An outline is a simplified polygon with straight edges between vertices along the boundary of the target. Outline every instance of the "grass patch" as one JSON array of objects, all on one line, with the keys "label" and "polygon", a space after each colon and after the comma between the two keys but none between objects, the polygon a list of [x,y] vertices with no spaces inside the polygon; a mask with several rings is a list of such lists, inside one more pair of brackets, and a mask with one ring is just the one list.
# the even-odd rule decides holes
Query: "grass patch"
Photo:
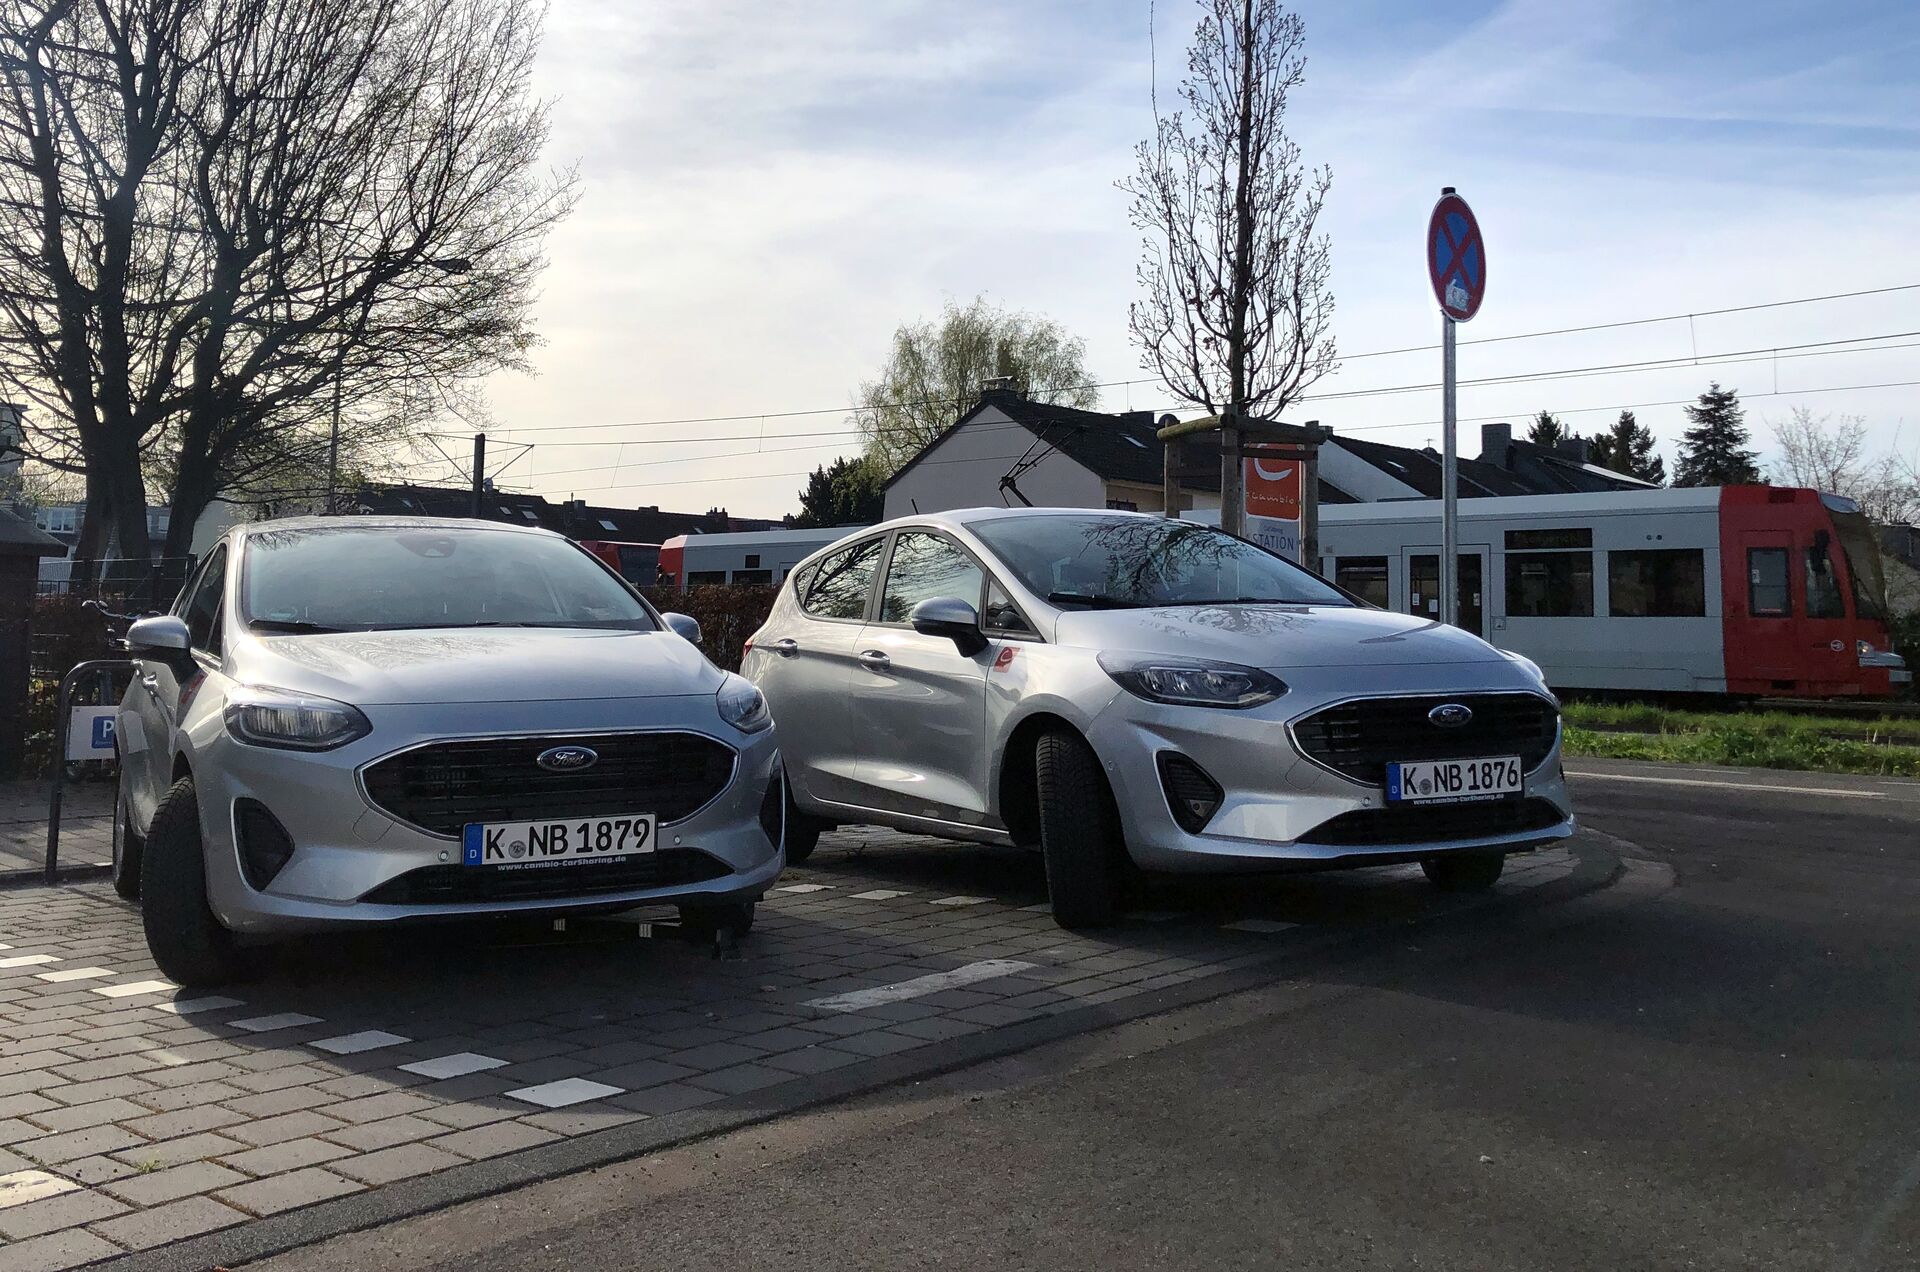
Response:
[{"label": "grass patch", "polygon": [[1592,730],[1611,729],[1647,733],[1688,733],[1727,727],[1750,729],[1763,736],[1787,738],[1823,738],[1905,746],[1920,746],[1920,717],[1824,717],[1780,711],[1719,712],[1677,709],[1650,703],[1569,702],[1563,705],[1563,717],[1568,723]]},{"label": "grass patch", "polygon": [[1920,747],[1834,738],[1815,731],[1771,729],[1746,717],[1706,716],[1712,723],[1695,729],[1675,728],[1637,732],[1604,732],[1578,726],[1569,709],[1563,737],[1569,755],[1886,776],[1920,777]]}]

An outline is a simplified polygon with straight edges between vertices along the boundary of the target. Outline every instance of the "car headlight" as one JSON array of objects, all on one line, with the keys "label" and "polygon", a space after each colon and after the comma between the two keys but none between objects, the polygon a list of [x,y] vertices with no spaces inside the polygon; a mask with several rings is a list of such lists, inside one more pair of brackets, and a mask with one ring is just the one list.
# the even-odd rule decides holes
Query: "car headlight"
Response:
[{"label": "car headlight", "polygon": [[770,713],[765,697],[757,687],[740,676],[729,673],[716,695],[716,707],[721,718],[742,732],[752,733],[767,728],[771,723]]},{"label": "car headlight", "polygon": [[1127,691],[1146,700],[1167,704],[1244,710],[1273,701],[1289,691],[1284,681],[1259,669],[1229,663],[1206,660],[1103,654],[1097,655],[1101,668]]},{"label": "car headlight", "polygon": [[1507,650],[1500,651],[1508,659],[1518,665],[1544,687],[1546,683],[1544,672],[1536,662],[1521,654]]},{"label": "car headlight", "polygon": [[260,746],[307,751],[332,750],[369,734],[372,726],[362,712],[348,704],[321,697],[268,688],[247,687],[234,691],[223,710],[228,731],[241,742]]}]

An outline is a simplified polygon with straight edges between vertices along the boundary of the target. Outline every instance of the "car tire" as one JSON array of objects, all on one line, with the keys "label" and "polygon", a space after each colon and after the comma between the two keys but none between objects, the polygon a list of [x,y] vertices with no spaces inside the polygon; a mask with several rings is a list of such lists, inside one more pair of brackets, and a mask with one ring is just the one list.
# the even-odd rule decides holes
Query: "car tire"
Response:
[{"label": "car tire", "polygon": [[1078,734],[1066,729],[1055,729],[1042,734],[1037,743],[1036,768],[1041,846],[1053,915],[1058,926],[1072,930],[1107,926],[1118,917],[1126,865],[1117,813],[1096,754]]},{"label": "car tire", "polygon": [[813,854],[827,825],[799,811],[795,803],[790,784],[786,788],[784,836],[787,862],[790,866],[802,864]]},{"label": "car tire", "polygon": [[143,924],[149,949],[161,971],[177,984],[190,987],[218,985],[239,979],[242,968],[234,938],[212,912],[207,895],[204,849],[197,795],[192,777],[183,778],[171,787],[155,811],[142,855],[141,887]]},{"label": "car tire", "polygon": [[730,930],[737,938],[750,932],[754,923],[756,908],[755,901],[713,904],[686,904],[678,907],[681,929],[690,937],[709,940],[719,931]]},{"label": "car tire", "polygon": [[138,901],[141,894],[141,874],[145,840],[132,830],[123,779],[116,795],[112,842],[112,886],[117,895],[126,900]]},{"label": "car tire", "polygon": [[1505,855],[1498,853],[1464,852],[1421,860],[1422,869],[1429,881],[1444,892],[1476,892],[1491,889],[1501,876],[1504,868]]}]

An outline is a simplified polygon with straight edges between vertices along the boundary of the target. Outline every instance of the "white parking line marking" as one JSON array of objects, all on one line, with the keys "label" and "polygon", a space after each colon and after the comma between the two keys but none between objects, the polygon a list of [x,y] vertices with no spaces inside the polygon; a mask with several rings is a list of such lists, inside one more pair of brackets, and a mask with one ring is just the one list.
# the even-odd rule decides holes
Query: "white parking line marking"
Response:
[{"label": "white parking line marking", "polygon": [[58,957],[42,954],[34,954],[0,959],[0,969],[9,969],[30,966],[37,966],[61,961]]},{"label": "white parking line marking", "polygon": [[1801,794],[1868,799],[1884,799],[1888,797],[1885,792],[1789,785],[1679,778],[1591,771],[1572,770],[1568,777],[1601,780],[1767,792],[1777,794]]},{"label": "white parking line marking", "polygon": [[287,1012],[227,1022],[233,1027],[255,1033],[259,1033],[312,1024],[323,1023],[321,1018],[294,1012]]},{"label": "white parking line marking", "polygon": [[172,1014],[184,1015],[245,1005],[243,1000],[217,996],[209,996],[201,998],[182,1000],[152,1004],[155,1009]]},{"label": "white parking line marking", "polygon": [[932,905],[960,907],[989,903],[993,898],[972,896],[960,895],[937,899],[928,903]]},{"label": "white parking line marking", "polygon": [[1272,933],[1287,930],[1300,925],[1292,923],[1261,919],[1248,919],[1222,925],[1224,929],[1260,933]]},{"label": "white parking line marking", "polygon": [[994,959],[974,962],[952,970],[927,975],[900,982],[809,1001],[802,1005],[825,1011],[850,1012],[890,1003],[904,1001],[1028,970],[1037,965],[1027,961]]},{"label": "white parking line marking", "polygon": [[827,890],[832,890],[832,885],[808,884],[797,884],[776,888],[775,891],[789,893],[803,894]]},{"label": "white parking line marking", "polygon": [[120,998],[146,994],[166,992],[178,988],[173,983],[162,980],[147,980],[127,984],[94,988],[92,992],[110,998]]},{"label": "white parking line marking", "polygon": [[1052,914],[1052,906],[1050,902],[1022,907],[1019,908],[1019,912],[1039,914]]},{"label": "white parking line marking", "polygon": [[109,977],[116,974],[113,970],[96,967],[83,967],[36,974],[37,979],[54,983]]},{"label": "white parking line marking", "polygon": [[308,1045],[334,1054],[347,1055],[409,1043],[411,1039],[399,1035],[377,1030],[370,1030],[312,1042]]},{"label": "white parking line marking", "polygon": [[904,896],[912,895],[911,891],[884,889],[877,889],[851,895],[849,899],[881,901],[893,899]]},{"label": "white parking line marking", "polygon": [[503,1093],[508,1097],[551,1109],[555,1109],[623,1093],[626,1089],[575,1077],[510,1091]]},{"label": "white parking line marking", "polygon": [[505,1066],[507,1061],[471,1052],[463,1052],[419,1061],[398,1066],[399,1070],[438,1080],[453,1078]]},{"label": "white parking line marking", "polygon": [[81,1185],[45,1171],[27,1169],[0,1176],[0,1209],[24,1204],[78,1189]]},{"label": "white parking line marking", "polygon": [[15,947],[5,943],[0,943],[0,950],[11,949]]}]

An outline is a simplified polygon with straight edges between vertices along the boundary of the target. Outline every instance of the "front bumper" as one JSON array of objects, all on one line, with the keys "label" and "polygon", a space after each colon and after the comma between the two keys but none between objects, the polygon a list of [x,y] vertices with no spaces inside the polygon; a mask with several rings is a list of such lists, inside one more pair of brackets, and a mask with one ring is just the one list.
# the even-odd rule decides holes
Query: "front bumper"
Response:
[{"label": "front bumper", "polygon": [[[368,707],[371,735],[337,751],[314,754],[260,748],[236,742],[222,730],[203,740],[192,760],[202,813],[210,904],[222,923],[238,933],[274,934],[348,926],[493,915],[558,913],[693,901],[755,900],[769,888],[784,867],[784,852],[761,823],[762,802],[780,771],[773,729],[743,735],[717,719],[711,696],[603,701]],[[361,898],[413,871],[462,867],[460,842],[397,820],[369,802],[357,775],[363,767],[398,751],[441,740],[520,736],[557,737],[640,731],[678,731],[705,734],[736,750],[732,780],[716,797],[687,817],[657,828],[658,847],[698,850],[718,862],[714,876],[692,883],[504,899],[383,905]],[[256,800],[274,814],[295,845],[292,859],[261,889],[249,886],[241,866],[233,808],[239,799]]]},{"label": "front bumper", "polygon": [[[1304,757],[1289,736],[1286,723],[1353,694],[1304,695],[1297,690],[1267,707],[1245,712],[1160,706],[1121,693],[1088,732],[1117,800],[1129,852],[1138,865],[1151,870],[1188,873],[1357,866],[1412,860],[1457,851],[1520,851],[1571,836],[1575,828],[1571,800],[1561,768],[1559,742],[1523,780],[1523,807],[1541,812],[1540,823],[1506,833],[1440,832],[1431,838],[1398,836],[1383,842],[1314,842],[1329,822],[1346,814],[1404,808],[1387,802],[1385,789],[1337,774]],[[1158,758],[1164,751],[1184,755],[1208,773],[1224,792],[1220,806],[1197,834],[1177,823],[1165,797]],[[1468,685],[1409,678],[1400,690],[1374,682],[1368,695],[1476,694],[1540,690],[1510,683]],[[1434,819],[1441,826],[1452,820],[1444,814]]]}]

